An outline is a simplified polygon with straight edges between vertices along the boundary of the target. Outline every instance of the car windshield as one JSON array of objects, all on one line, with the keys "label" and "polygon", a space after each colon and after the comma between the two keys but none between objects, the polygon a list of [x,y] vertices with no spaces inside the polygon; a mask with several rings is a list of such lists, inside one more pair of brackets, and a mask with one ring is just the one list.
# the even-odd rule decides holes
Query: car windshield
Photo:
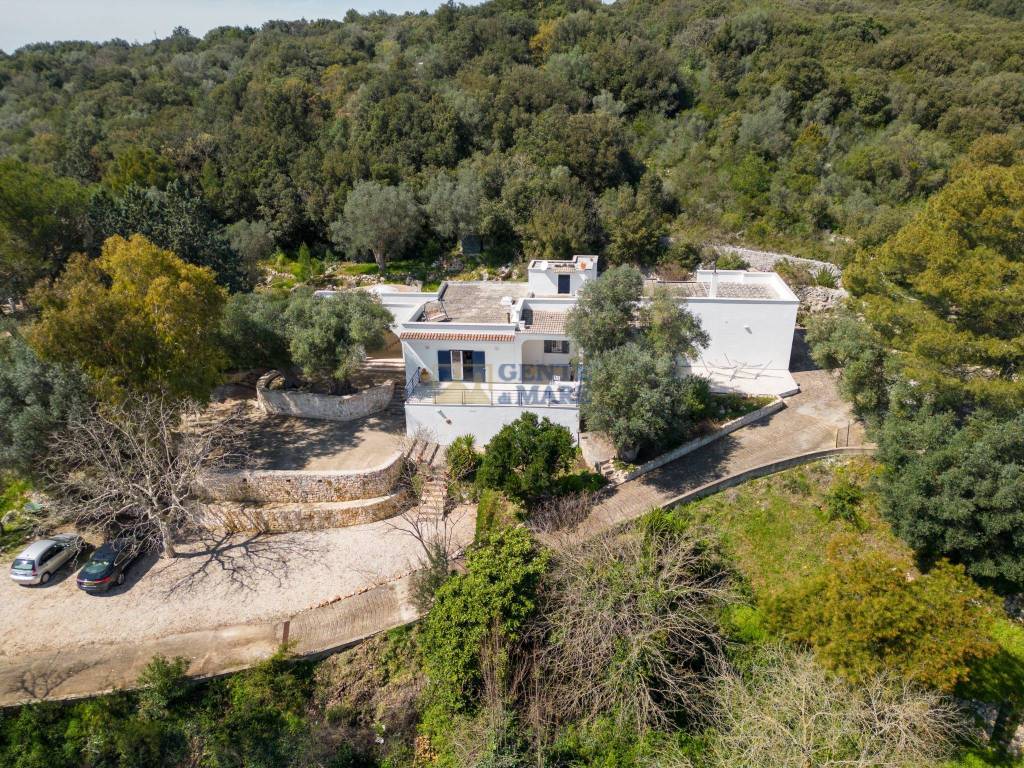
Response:
[{"label": "car windshield", "polygon": [[83,570],[83,575],[88,576],[101,575],[108,569],[111,564],[110,559],[101,559],[97,560],[92,560],[87,564]]},{"label": "car windshield", "polygon": [[26,559],[16,559],[13,564],[12,568],[13,570],[28,571],[32,570],[33,566],[33,561]]}]

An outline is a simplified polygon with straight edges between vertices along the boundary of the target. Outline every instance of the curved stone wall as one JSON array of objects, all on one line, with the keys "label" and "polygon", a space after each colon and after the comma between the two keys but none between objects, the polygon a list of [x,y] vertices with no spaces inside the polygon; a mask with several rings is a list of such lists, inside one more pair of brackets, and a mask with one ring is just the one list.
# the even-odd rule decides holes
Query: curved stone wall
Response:
[{"label": "curved stone wall", "polygon": [[401,451],[397,451],[380,466],[363,470],[249,470],[215,473],[204,476],[198,484],[201,495],[210,501],[269,503],[286,502],[309,503],[345,501],[383,497],[391,494],[403,470],[405,458]]},{"label": "curved stone wall", "polygon": [[202,523],[207,529],[231,533],[244,531],[271,532],[275,533],[320,530],[345,527],[378,521],[399,514],[406,500],[405,495],[400,492],[387,496],[350,502],[253,504],[244,502],[214,502],[204,505]]},{"label": "curved stone wall", "polygon": [[362,418],[385,409],[391,400],[394,392],[394,381],[388,381],[350,395],[339,396],[318,394],[293,390],[278,390],[269,388],[271,383],[282,376],[279,371],[270,371],[258,379],[256,388],[258,404],[267,414],[335,421],[347,421]]}]

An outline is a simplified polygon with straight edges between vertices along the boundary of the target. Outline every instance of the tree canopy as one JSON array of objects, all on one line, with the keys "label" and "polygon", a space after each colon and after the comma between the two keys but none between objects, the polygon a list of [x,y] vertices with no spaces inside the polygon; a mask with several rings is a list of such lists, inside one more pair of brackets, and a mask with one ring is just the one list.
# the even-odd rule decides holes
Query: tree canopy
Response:
[{"label": "tree canopy", "polygon": [[52,433],[65,427],[69,418],[78,414],[89,402],[88,383],[85,376],[75,367],[48,363],[41,360],[18,332],[14,331],[5,337],[0,336],[0,469],[15,471],[29,477],[37,476]]},{"label": "tree canopy", "polygon": [[808,641],[823,664],[857,684],[887,669],[927,686],[948,692],[968,677],[971,662],[994,654],[996,649],[988,634],[996,607],[990,597],[965,574],[962,567],[940,562],[926,574],[915,573],[912,561],[904,552],[892,552],[876,547],[861,551],[852,538],[839,536],[830,543],[826,570],[820,577],[781,597],[773,607],[775,625],[795,639]]},{"label": "tree canopy", "polygon": [[968,572],[978,578],[1019,588],[1024,582],[1024,415],[1002,420],[986,414],[973,414],[961,427],[953,413],[921,414],[913,419],[887,419],[880,433],[879,456],[885,467],[880,483],[884,511],[901,537],[928,559],[947,557],[964,564]]},{"label": "tree canopy", "polygon": [[89,241],[88,218],[89,195],[87,189],[74,179],[57,176],[44,168],[31,166],[9,158],[0,159],[0,298],[20,297],[37,279],[57,275],[72,252],[83,249]]},{"label": "tree canopy", "polygon": [[342,218],[334,228],[336,242],[349,245],[356,252],[370,252],[382,271],[390,258],[399,253],[415,239],[421,223],[421,213],[413,191],[405,185],[390,186],[371,181],[357,183],[348,196]]},{"label": "tree canopy", "polygon": [[[256,29],[220,27],[199,38],[184,33],[140,44],[75,42],[30,45],[0,60],[0,141],[5,158],[119,197],[133,186],[167,193],[178,182],[203,201],[219,229],[243,221],[264,221],[276,246],[292,252],[304,241],[317,251],[335,246],[352,259],[370,251],[362,239],[337,237],[348,199],[361,184],[406,187],[428,208],[440,205],[432,179],[480,177],[480,233],[489,244],[532,255],[583,245],[605,248],[613,261],[656,260],[662,225],[671,236],[740,236],[758,246],[830,253],[841,260],[852,250],[849,239],[872,246],[884,242],[950,177],[977,138],[1012,131],[1022,118],[1024,20],[1008,0],[911,5],[854,0],[840,11],[787,0],[766,7],[701,0],[683,5],[660,0],[637,7],[580,3],[515,4],[487,2],[411,17],[399,14],[348,14],[344,20],[279,22]],[[450,196],[447,213],[415,231],[409,253],[453,242]],[[191,261],[181,244],[162,241],[155,231],[136,230]],[[45,184],[34,195],[52,194]]]},{"label": "tree canopy", "polygon": [[226,361],[214,333],[220,321],[226,296],[210,269],[187,264],[171,252],[158,247],[139,234],[128,240],[115,235],[104,243],[100,257],[93,261],[82,255],[74,256],[58,279],[35,288],[30,299],[39,309],[39,318],[28,329],[25,336],[43,359],[67,365],[76,365],[90,375],[108,396],[124,389],[164,392],[173,396],[189,396],[204,402],[209,396]]},{"label": "tree canopy", "polygon": [[1024,163],[1008,167],[989,165],[969,171],[931,198],[924,209],[880,248],[863,253],[847,276],[847,283],[861,299],[865,318],[894,356],[905,379],[913,381],[922,392],[952,407],[967,403],[1009,410],[1024,406],[1024,250]]},{"label": "tree canopy", "polygon": [[317,297],[309,290],[292,296],[283,315],[291,361],[309,381],[326,383],[333,389],[338,385],[345,385],[364,360],[367,348],[379,346],[392,320],[391,314],[369,292],[351,291],[324,298]]},{"label": "tree canopy", "polygon": [[481,487],[499,489],[512,498],[529,503],[554,493],[557,485],[557,476],[570,468],[575,454],[572,436],[567,429],[533,413],[527,412],[511,423],[503,426],[487,445],[485,454],[476,475],[477,482]]}]

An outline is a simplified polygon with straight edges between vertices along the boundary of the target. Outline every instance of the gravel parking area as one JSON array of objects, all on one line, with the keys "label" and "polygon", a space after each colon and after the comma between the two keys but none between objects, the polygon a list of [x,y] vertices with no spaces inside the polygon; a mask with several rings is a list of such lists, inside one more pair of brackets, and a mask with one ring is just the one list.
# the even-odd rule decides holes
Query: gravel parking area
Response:
[{"label": "gravel parking area", "polygon": [[[66,566],[46,587],[21,587],[7,578],[5,561],[0,587],[0,659],[34,651],[64,649],[71,652],[91,643],[128,642],[154,639],[185,632],[253,622],[282,620],[302,611],[353,594],[401,576],[416,566],[420,550],[414,539],[385,521],[347,528],[276,535],[238,535],[182,545],[182,556],[168,561],[149,556],[139,560],[128,570],[126,583],[105,594],[85,594],[75,584],[76,569]],[[456,521],[458,543],[467,544],[473,536],[473,521],[468,514]]]}]

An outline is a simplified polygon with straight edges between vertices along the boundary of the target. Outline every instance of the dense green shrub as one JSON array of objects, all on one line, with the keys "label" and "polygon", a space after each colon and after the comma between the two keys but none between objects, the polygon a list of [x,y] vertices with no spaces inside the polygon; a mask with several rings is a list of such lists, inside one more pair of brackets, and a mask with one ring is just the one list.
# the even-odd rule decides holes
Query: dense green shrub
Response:
[{"label": "dense green shrub", "polygon": [[422,643],[424,668],[430,683],[430,706],[449,713],[467,710],[475,704],[481,682],[481,648],[488,633],[495,632],[510,640],[515,638],[534,609],[536,591],[548,558],[538,550],[523,527],[509,527],[487,534],[468,554],[465,573],[452,578],[439,589],[433,606],[424,621]]},{"label": "dense green shrub", "polygon": [[471,480],[481,462],[481,458],[475,447],[475,439],[473,435],[462,435],[454,439],[446,451],[446,457],[449,479],[457,481]]},{"label": "dense green shrub", "polygon": [[546,418],[540,419],[533,413],[524,413],[520,418],[502,428],[488,444],[477,474],[477,482],[481,488],[499,489],[508,496],[528,505],[554,492],[557,487],[557,477],[571,467],[576,455],[576,451],[571,433],[564,427],[553,423]]},{"label": "dense green shrub", "polygon": [[821,663],[855,683],[887,670],[933,688],[949,691],[968,677],[971,663],[996,652],[989,635],[995,610],[994,599],[965,575],[962,567],[940,562],[926,574],[915,573],[912,561],[905,554],[877,549],[861,549],[863,543],[840,536],[831,543],[825,572],[772,602],[770,617],[773,628],[789,638],[810,643]]},{"label": "dense green shrub", "polygon": [[856,523],[858,519],[858,510],[864,498],[864,492],[861,487],[847,478],[841,476],[832,486],[825,495],[824,504],[826,512],[830,521],[842,520],[852,523]]},{"label": "dense green shrub", "polygon": [[519,505],[512,501],[499,490],[493,489],[484,489],[480,492],[477,506],[476,529],[476,540],[480,541],[491,532],[513,525],[521,520],[523,516],[523,511]]}]

